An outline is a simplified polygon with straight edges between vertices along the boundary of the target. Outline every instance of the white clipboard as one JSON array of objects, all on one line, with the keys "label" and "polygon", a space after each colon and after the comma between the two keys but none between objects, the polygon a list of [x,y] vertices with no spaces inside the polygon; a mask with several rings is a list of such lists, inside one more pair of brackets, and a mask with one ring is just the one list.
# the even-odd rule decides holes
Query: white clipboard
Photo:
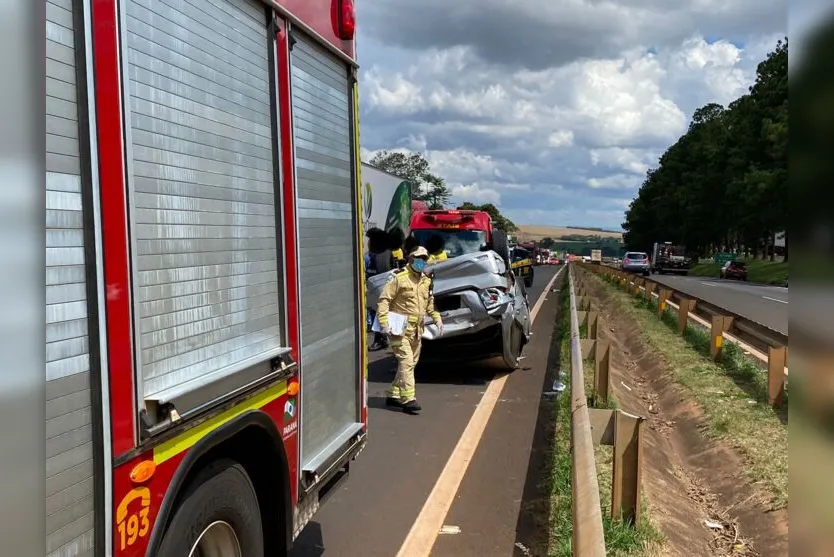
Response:
[{"label": "white clipboard", "polygon": [[[407,316],[393,312],[388,312],[388,324],[392,335],[401,336],[403,335],[407,324]],[[372,325],[372,332],[382,332],[382,328],[379,322],[377,314]]]}]

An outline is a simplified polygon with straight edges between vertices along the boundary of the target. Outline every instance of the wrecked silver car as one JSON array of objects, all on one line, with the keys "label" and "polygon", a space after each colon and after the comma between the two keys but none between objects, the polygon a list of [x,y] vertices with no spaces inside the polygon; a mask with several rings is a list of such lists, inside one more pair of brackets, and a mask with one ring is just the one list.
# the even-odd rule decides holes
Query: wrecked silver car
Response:
[{"label": "wrecked silver car", "polygon": [[[427,317],[423,338],[422,361],[434,360],[451,361],[470,360],[501,356],[509,369],[518,367],[522,351],[531,336],[529,308],[526,291],[522,280],[515,276],[501,257],[493,251],[482,251],[462,255],[430,265],[425,270],[434,277],[434,303],[442,318],[444,326],[443,333],[439,335],[437,326]],[[367,303],[369,308],[375,310],[381,290],[392,276],[393,271],[370,277],[367,282]]]}]

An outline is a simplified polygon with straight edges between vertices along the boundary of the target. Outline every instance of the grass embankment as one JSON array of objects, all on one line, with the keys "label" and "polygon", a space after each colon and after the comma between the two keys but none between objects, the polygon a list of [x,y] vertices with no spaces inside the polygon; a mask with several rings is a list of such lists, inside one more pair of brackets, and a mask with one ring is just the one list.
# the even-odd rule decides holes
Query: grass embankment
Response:
[{"label": "grass embankment", "polygon": [[704,411],[708,434],[715,438],[725,440],[741,452],[747,462],[744,473],[752,483],[762,485],[771,495],[771,505],[774,510],[788,505],[788,416],[787,392],[783,408],[773,410],[768,403],[766,372],[749,359],[735,343],[724,343],[722,362],[714,362],[709,355],[710,340],[708,332],[689,324],[683,336],[677,333],[678,316],[668,310],[659,320],[656,313],[657,304],[629,296],[613,285],[603,282],[610,292],[620,311],[639,326],[644,342],[668,362],[668,369],[675,381],[687,389]]},{"label": "grass embankment", "polygon": [[[777,285],[784,285],[788,278],[788,262],[774,262],[759,260],[742,260],[747,264],[748,276],[748,282]],[[689,274],[692,276],[719,277],[719,273],[721,265],[714,263],[704,263],[696,265],[690,269]]]},{"label": "grass embankment", "polygon": [[[560,367],[566,388],[554,401],[554,415],[556,423],[551,461],[551,500],[549,557],[569,557],[573,556],[572,543],[571,477],[570,428],[570,312],[568,291],[567,283],[562,289],[559,315],[554,336],[554,342],[559,350]],[[613,450],[609,447],[597,447],[596,452],[596,467],[599,486],[607,555],[619,557],[649,557],[657,554],[663,538],[644,509],[642,522],[636,529],[625,523],[610,517],[611,497],[611,473],[613,462]],[[593,373],[593,368],[586,366],[586,386],[588,382],[588,372]],[[612,399],[607,406],[613,408],[615,404]]]}]

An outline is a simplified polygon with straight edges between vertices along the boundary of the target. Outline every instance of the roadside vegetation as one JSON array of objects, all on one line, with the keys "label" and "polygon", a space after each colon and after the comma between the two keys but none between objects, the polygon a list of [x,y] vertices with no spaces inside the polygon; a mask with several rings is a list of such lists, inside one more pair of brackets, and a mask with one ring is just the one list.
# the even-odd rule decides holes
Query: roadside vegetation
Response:
[{"label": "roadside vegetation", "polygon": [[[788,278],[788,262],[781,262],[752,259],[738,261],[743,261],[747,264],[748,278],[748,282],[776,285],[784,285]],[[715,263],[704,263],[695,265],[691,268],[689,274],[693,276],[700,276],[716,278],[720,276],[719,272],[722,265]]]},{"label": "roadside vegetation", "polygon": [[666,311],[661,320],[657,318],[655,301],[650,302],[630,296],[608,282],[604,282],[620,310],[639,325],[644,341],[666,361],[673,378],[690,392],[692,397],[701,407],[705,415],[707,433],[715,438],[724,440],[736,448],[746,460],[745,474],[751,483],[761,485],[770,495],[770,507],[776,509],[787,507],[788,501],[788,399],[786,392],[783,408],[774,411],[768,403],[766,371],[749,359],[735,343],[725,343],[721,362],[714,362],[709,355],[710,338],[707,332],[690,324],[682,336],[677,333],[677,315]]},{"label": "roadside vegetation", "polygon": [[[571,477],[570,408],[570,311],[568,291],[566,282],[561,294],[559,315],[554,335],[554,343],[558,346],[560,367],[565,390],[557,396],[554,405],[555,427],[550,479],[551,483],[550,539],[548,555],[552,557],[569,557],[573,556],[572,543]],[[611,517],[611,472],[613,464],[613,450],[609,447],[597,447],[596,452],[596,466],[599,485],[607,555],[617,557],[653,557],[660,554],[663,538],[649,517],[644,500],[643,519],[637,528]],[[585,365],[586,390],[590,393],[589,372],[593,374],[593,367]],[[616,403],[610,398],[608,408],[614,408]]]}]

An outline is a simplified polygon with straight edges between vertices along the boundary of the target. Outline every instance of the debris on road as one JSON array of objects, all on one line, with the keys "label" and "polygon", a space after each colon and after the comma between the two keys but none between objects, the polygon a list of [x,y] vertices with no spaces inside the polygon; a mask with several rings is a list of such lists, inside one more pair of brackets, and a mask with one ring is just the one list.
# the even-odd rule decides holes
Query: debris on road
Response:
[{"label": "debris on road", "polygon": [[515,547],[519,549],[525,556],[532,556],[532,554],[528,548],[523,544],[520,542],[515,542]]},{"label": "debris on road", "polygon": [[449,525],[445,525],[439,530],[439,534],[460,534],[461,530],[459,526]]}]

